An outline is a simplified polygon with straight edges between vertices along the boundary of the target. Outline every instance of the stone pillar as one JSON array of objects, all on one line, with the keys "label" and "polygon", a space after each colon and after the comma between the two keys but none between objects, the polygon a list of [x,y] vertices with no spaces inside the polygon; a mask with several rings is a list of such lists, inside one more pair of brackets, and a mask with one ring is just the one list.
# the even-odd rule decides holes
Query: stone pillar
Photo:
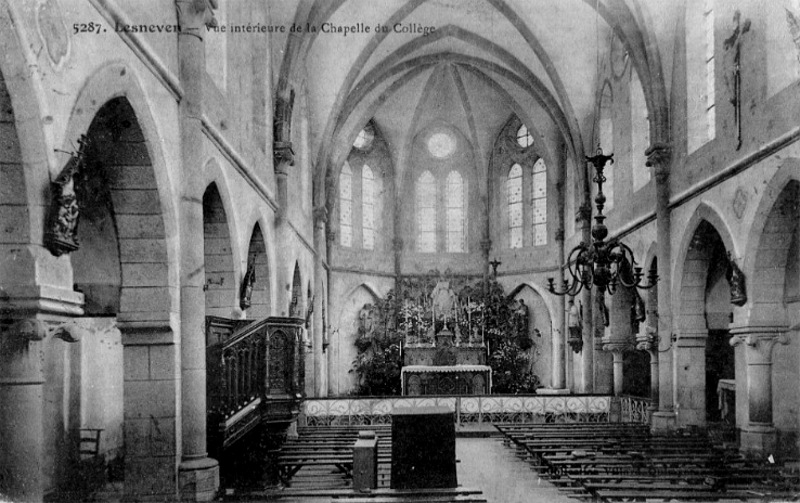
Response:
[{"label": "stone pillar", "polygon": [[612,422],[619,422],[622,420],[621,407],[621,399],[623,384],[623,352],[627,348],[627,344],[621,343],[610,343],[603,346],[604,352],[611,352],[613,359],[613,396],[610,403],[609,420]]},{"label": "stone pillar", "polygon": [[637,344],[636,349],[642,351],[646,351],[650,358],[651,377],[650,388],[650,398],[651,402],[648,408],[648,414],[652,419],[652,414],[658,410],[659,388],[659,373],[658,350],[658,344],[656,336],[657,332],[655,327],[649,326],[645,330],[645,334],[637,336],[636,341]]},{"label": "stone pillar", "polygon": [[207,1],[176,0],[180,29],[178,40],[178,54],[181,84],[185,91],[180,104],[182,191],[179,208],[181,256],[180,280],[181,360],[181,420],[182,460],[179,466],[178,483],[181,500],[208,501],[214,498],[219,487],[219,467],[217,461],[207,457],[206,436],[206,373],[205,350],[205,295],[203,289],[204,274],[200,274],[204,269],[202,183],[198,172],[203,166],[204,139],[201,120],[203,108],[203,83],[206,79],[204,42],[202,36],[207,26],[216,26],[216,21]]},{"label": "stone pillar", "polygon": [[322,255],[325,248],[325,228],[327,220],[327,208],[323,206],[314,209],[313,215],[314,221],[314,247],[315,251],[314,260],[315,288],[316,294],[313,301],[314,314],[313,319],[313,339],[312,343],[313,361],[314,396],[320,397],[325,396],[327,391],[324,387],[324,374],[325,376],[323,345],[323,293],[327,293],[323,287],[323,279],[325,275],[323,264]]},{"label": "stone pillar", "polygon": [[[669,145],[654,142],[647,150],[647,166],[652,167],[656,186],[656,213],[658,272],[659,280],[657,288],[658,302],[658,340],[662,344],[672,340],[671,268],[671,231],[669,201],[670,193],[669,179],[671,158],[671,149]],[[676,419],[673,404],[673,371],[672,352],[667,350],[658,350],[659,363],[659,408],[652,416],[652,430],[662,431],[674,428]]]},{"label": "stone pillar", "polygon": [[[565,376],[566,372],[566,358],[568,354],[565,352],[567,327],[567,317],[565,299],[563,295],[557,298],[558,304],[558,309],[561,314],[558,320],[554,320],[552,331],[552,374],[551,387],[556,390],[567,393]],[[559,263],[563,265],[564,259],[564,231],[562,226],[556,233],[557,248],[559,251]],[[558,271],[557,284],[563,284],[564,274],[563,268],[559,267]]]},{"label": "stone pillar", "polygon": [[674,393],[675,403],[674,412],[675,420],[674,424],[680,426],[691,425],[704,426],[706,422],[706,405],[705,390],[706,386],[705,363],[707,339],[707,331],[695,333],[682,333],[674,344],[674,365],[671,383],[674,383]]},{"label": "stone pillar", "polygon": [[636,349],[647,352],[650,358],[651,377],[650,390],[650,398],[651,402],[648,408],[648,415],[651,419],[654,413],[658,410],[659,396],[659,348],[658,329],[657,288],[653,288],[648,291],[648,299],[646,307],[646,325],[644,329],[644,333],[637,334],[636,341]]},{"label": "stone pillar", "polygon": [[785,327],[739,327],[731,329],[731,345],[743,344],[747,369],[747,397],[749,408],[748,424],[741,431],[741,450],[764,455],[775,453],[777,449],[777,434],[773,423],[772,400],[772,351],[776,344],[786,345],[789,341]]},{"label": "stone pillar", "polygon": [[[552,376],[551,387],[555,390],[566,392],[566,369],[569,352],[565,351],[567,332],[567,318],[565,296],[557,297],[558,309],[561,314],[558,320],[554,320],[552,332],[553,336],[552,345]],[[558,264],[563,265],[565,261],[565,219],[566,197],[565,193],[566,181],[566,159],[564,146],[562,145],[558,162],[561,167],[558,171],[556,183],[557,230],[555,234],[556,246],[558,253]],[[564,267],[558,267],[556,284],[562,285],[564,278]]]},{"label": "stone pillar", "polygon": [[583,334],[582,357],[581,361],[582,367],[582,379],[580,391],[583,393],[594,393],[594,360],[595,356],[594,339],[594,320],[592,318],[592,296],[590,291],[584,290],[582,297],[583,314],[582,319],[585,320],[583,326]]},{"label": "stone pillar", "polygon": [[[585,288],[581,295],[581,299],[583,327],[583,343],[581,353],[581,380],[580,393],[594,393],[594,334],[593,303],[592,292]],[[591,230],[591,207],[589,203],[591,195],[587,179],[585,186],[584,203],[578,210],[578,216],[581,223],[582,242],[587,243],[592,243]]]},{"label": "stone pillar", "polygon": [[33,318],[18,321],[0,333],[0,419],[0,492],[13,501],[42,501],[44,493],[42,468],[43,464],[43,387],[44,381],[42,364],[43,356],[42,342],[47,333],[47,327],[41,320]]},{"label": "stone pillar", "polygon": [[45,489],[43,468],[45,464],[44,425],[44,341],[46,337],[58,337],[67,342],[78,342],[81,333],[73,323],[67,331],[65,323],[73,316],[82,315],[83,294],[58,288],[7,284],[3,290],[6,295],[0,302],[0,312],[4,316],[0,328],[0,494],[12,501],[42,501]]},{"label": "stone pillar", "polygon": [[609,394],[613,393],[613,356],[605,349],[606,343],[616,343],[621,344],[626,342],[618,337],[620,334],[617,326],[614,326],[614,337],[606,337],[607,322],[603,311],[607,311],[605,294],[595,289],[592,291],[594,304],[594,318],[593,322],[594,334],[594,393]]}]

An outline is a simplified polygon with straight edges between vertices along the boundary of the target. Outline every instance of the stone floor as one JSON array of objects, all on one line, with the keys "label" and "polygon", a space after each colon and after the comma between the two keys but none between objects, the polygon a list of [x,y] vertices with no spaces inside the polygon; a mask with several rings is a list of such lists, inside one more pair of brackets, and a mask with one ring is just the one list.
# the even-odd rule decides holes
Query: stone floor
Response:
[{"label": "stone floor", "polygon": [[459,486],[481,489],[489,503],[576,503],[559,492],[552,484],[540,478],[536,472],[525,462],[516,458],[512,450],[504,446],[500,437],[491,438],[457,438],[456,447],[457,457],[460,461],[457,469]]}]

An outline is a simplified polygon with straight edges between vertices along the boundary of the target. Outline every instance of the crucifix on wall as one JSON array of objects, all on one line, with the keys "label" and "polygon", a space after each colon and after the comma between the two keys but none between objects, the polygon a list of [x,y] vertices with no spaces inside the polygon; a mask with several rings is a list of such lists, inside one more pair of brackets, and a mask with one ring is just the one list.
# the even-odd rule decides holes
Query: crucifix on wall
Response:
[{"label": "crucifix on wall", "polygon": [[739,10],[735,10],[733,19],[735,27],[733,33],[724,42],[723,48],[726,50],[733,48],[733,68],[732,77],[733,95],[730,100],[734,108],[735,121],[737,133],[737,139],[736,150],[740,149],[742,142],[741,109],[742,103],[741,88],[741,56],[742,36],[750,30],[751,23],[749,19],[740,23],[741,14]]}]

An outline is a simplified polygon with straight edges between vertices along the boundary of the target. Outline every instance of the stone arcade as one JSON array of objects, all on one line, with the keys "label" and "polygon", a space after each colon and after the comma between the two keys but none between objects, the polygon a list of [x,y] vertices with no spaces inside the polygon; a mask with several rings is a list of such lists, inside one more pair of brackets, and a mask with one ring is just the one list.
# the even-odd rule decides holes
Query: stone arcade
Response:
[{"label": "stone arcade", "polygon": [[[336,426],[389,418],[392,400],[430,400],[448,408],[458,422],[634,418],[656,433],[685,428],[722,435],[744,453],[783,460],[800,455],[800,65],[800,2],[793,0],[662,1],[624,0],[395,0],[172,0],[0,0],[0,499],[27,501],[123,498],[127,501],[209,501],[243,475],[251,486],[268,487],[303,464],[277,467],[277,450],[315,420]],[[590,239],[596,185],[585,159],[599,146],[615,156],[603,187],[609,236],[629,245],[644,273],[658,273],[658,287],[642,292],[620,287],[613,296],[586,289],[573,298],[550,295],[546,278],[568,279],[568,250]],[[500,293],[491,326],[474,299],[495,287]],[[363,399],[351,395],[388,387],[398,396]],[[364,27],[346,34],[290,27]],[[377,431],[377,459],[387,451]],[[389,306],[402,315],[381,320]]]}]

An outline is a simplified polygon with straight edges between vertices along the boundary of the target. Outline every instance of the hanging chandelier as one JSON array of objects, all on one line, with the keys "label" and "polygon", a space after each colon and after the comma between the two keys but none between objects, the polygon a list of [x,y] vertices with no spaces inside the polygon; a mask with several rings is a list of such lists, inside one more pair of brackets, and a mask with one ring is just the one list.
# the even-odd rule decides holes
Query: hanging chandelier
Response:
[{"label": "hanging chandelier", "polygon": [[548,278],[548,289],[553,294],[575,296],[584,288],[588,290],[595,286],[602,293],[614,294],[619,285],[629,288],[650,289],[656,285],[658,278],[657,273],[651,270],[647,277],[647,283],[642,283],[644,276],[642,267],[637,267],[633,252],[628,246],[615,239],[605,241],[608,235],[608,229],[604,222],[606,216],[602,214],[606,199],[603,193],[603,184],[606,180],[604,170],[607,161],[613,163],[613,154],[604,155],[599,145],[595,156],[585,159],[595,167],[595,176],[593,180],[597,185],[595,225],[591,229],[592,243],[588,245],[582,242],[569,253],[567,263],[567,271],[570,277],[564,279],[561,290],[557,290],[553,278]]}]

